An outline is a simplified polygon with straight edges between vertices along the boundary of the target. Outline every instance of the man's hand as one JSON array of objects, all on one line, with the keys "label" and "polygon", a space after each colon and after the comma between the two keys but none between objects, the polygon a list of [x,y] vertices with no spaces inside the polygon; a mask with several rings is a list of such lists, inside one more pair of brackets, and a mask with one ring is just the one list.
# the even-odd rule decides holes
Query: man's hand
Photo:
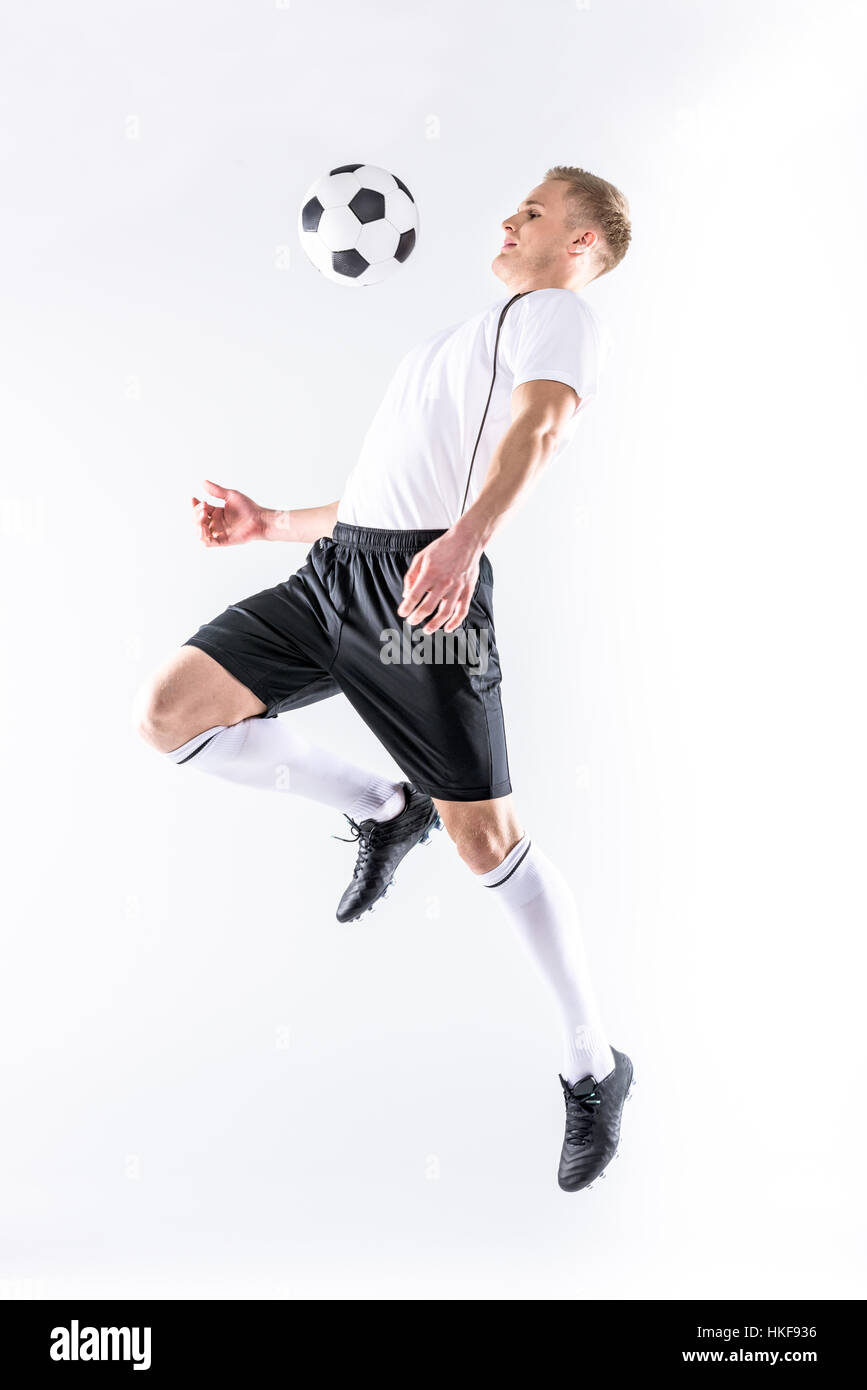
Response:
[{"label": "man's hand", "polygon": [[442,627],[445,632],[453,632],[466,617],[478,576],[482,548],[475,539],[459,534],[452,528],[415,555],[404,577],[404,597],[396,613],[402,618],[407,617],[413,625],[429,620],[421,630],[425,633],[431,633]]},{"label": "man's hand", "polygon": [[192,498],[194,520],[202,543],[209,547],[240,544],[263,536],[263,511],[251,498],[237,491],[223,488],[206,479],[203,487],[207,493],[223,501],[223,506],[215,506],[196,497]]}]

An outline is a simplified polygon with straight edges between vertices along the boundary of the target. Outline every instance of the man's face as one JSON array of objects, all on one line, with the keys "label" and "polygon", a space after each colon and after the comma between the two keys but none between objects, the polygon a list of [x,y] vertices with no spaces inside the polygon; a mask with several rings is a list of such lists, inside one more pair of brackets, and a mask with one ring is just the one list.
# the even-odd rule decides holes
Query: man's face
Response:
[{"label": "man's face", "polygon": [[[502,246],[492,262],[492,270],[504,284],[517,290],[531,285],[540,279],[551,279],[553,285],[568,281],[574,274],[577,259],[570,251],[582,237],[582,227],[568,225],[569,209],[565,196],[568,186],[564,180],[549,180],[539,185],[529,193],[516,212],[502,222],[504,237]],[[584,234],[594,241],[595,235],[591,232]]]}]

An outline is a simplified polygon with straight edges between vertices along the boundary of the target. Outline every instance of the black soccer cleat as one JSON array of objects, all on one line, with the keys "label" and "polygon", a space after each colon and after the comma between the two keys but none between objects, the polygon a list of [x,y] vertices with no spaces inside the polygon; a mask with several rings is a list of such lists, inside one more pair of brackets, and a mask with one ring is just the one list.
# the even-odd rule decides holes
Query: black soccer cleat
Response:
[{"label": "black soccer cleat", "polygon": [[565,1191],[576,1191],[589,1187],[604,1171],[617,1152],[623,1106],[628,1096],[633,1078],[633,1064],[628,1056],[612,1048],[615,1064],[614,1070],[598,1082],[591,1076],[584,1077],[571,1086],[560,1076],[566,1111],[566,1125],[558,1172],[559,1186]]},{"label": "black soccer cleat", "polygon": [[394,873],[406,854],[418,844],[428,844],[432,829],[442,830],[442,823],[431,798],[406,780],[402,783],[406,800],[404,808],[398,815],[383,823],[369,818],[358,823],[344,813],[352,829],[351,837],[332,837],[358,843],[358,853],[352,879],[343,894],[336,913],[339,922],[355,921],[372,910],[381,899],[385,898],[394,879]]}]

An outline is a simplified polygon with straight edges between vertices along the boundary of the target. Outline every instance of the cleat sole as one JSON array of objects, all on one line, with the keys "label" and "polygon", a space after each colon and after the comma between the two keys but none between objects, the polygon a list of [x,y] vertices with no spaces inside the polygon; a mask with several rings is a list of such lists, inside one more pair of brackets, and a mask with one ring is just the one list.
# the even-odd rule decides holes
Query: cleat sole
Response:
[{"label": "cleat sole", "polygon": [[354,922],[362,921],[367,916],[373,913],[378,905],[388,897],[391,889],[395,882],[395,878],[392,878],[379,898],[369,907],[355,917],[348,919],[349,921]]},{"label": "cleat sole", "polygon": [[431,843],[431,835],[434,830],[441,831],[445,828],[441,819],[438,815],[436,820],[424,833],[418,843],[422,845],[427,845]]}]

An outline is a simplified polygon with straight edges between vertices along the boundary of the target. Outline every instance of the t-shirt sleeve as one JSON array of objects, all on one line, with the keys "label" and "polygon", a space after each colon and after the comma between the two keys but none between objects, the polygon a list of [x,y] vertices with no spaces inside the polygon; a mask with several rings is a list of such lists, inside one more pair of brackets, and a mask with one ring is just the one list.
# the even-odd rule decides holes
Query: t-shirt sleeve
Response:
[{"label": "t-shirt sleeve", "polygon": [[575,293],[566,290],[548,289],[530,292],[511,309],[504,320],[500,345],[502,359],[513,375],[513,389],[528,381],[545,379],[563,382],[573,388],[583,403],[597,393],[602,366],[611,345],[606,331],[593,312]]}]

